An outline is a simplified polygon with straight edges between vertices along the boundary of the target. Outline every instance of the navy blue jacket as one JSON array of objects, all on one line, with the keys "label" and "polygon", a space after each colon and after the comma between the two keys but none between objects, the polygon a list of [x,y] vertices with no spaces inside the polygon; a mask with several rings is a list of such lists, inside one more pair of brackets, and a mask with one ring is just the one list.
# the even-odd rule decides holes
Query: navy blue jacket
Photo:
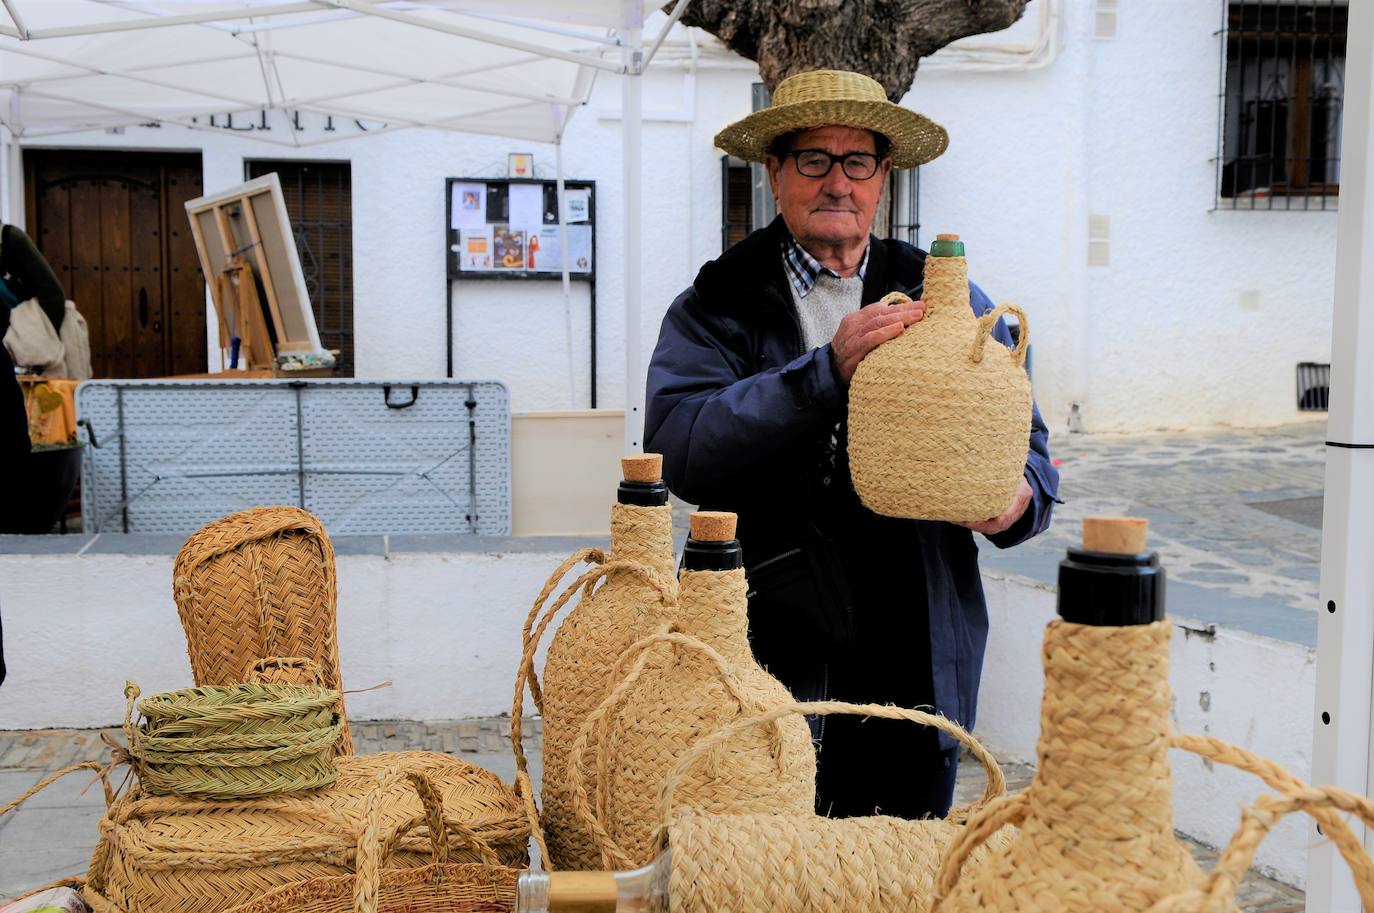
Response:
[{"label": "navy blue jacket", "polygon": [[[856,614],[850,643],[827,638],[824,630],[801,633],[811,639],[809,652],[794,639],[781,651],[773,644],[795,626],[791,618],[764,618],[753,602],[766,602],[767,592],[751,592],[750,620],[756,655],[788,667],[788,654],[811,653],[778,677],[808,698],[830,689],[798,679],[826,675],[826,667],[845,651],[860,670],[884,664],[906,665],[917,686],[903,691],[890,676],[875,689],[851,686],[836,698],[925,703],[972,728],[988,625],[973,533],[953,524],[881,517],[861,505],[850,482],[844,427],[848,393],[834,375],[830,345],[807,350],[780,258],[787,230],[780,217],[702,267],[694,283],[668,308],[647,376],[645,450],[664,454],[664,478],[677,496],[702,508],[736,511],[750,585],[755,586],[754,569],[771,558],[826,544],[848,578]],[[1017,544],[1048,527],[1059,476],[1049,460],[1046,428],[1036,408],[1030,430],[1025,474],[1034,493],[1023,518],[1009,530],[989,538],[1000,548]],[[925,253],[903,242],[872,238],[862,300],[871,304],[893,289],[920,297]],[[993,306],[985,294],[971,286],[971,307],[980,315]],[[999,321],[994,336],[1010,346],[1007,328]]]}]

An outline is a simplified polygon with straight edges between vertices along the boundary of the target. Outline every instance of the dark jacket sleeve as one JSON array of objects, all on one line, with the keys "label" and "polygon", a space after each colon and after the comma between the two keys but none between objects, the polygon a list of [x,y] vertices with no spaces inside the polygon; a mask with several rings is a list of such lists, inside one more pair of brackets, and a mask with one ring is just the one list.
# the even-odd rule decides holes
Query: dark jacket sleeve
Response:
[{"label": "dark jacket sleeve", "polygon": [[646,450],[664,454],[664,479],[678,496],[694,504],[709,504],[769,477],[769,466],[786,457],[796,443],[818,437],[842,418],[847,397],[832,372],[830,345],[809,351],[784,366],[754,373],[748,364],[748,347],[730,339],[732,330],[741,333],[728,320],[703,313],[695,291],[689,289],[674,302],[665,316],[646,379]]},{"label": "dark jacket sleeve", "polygon": [[51,267],[25,232],[13,225],[4,225],[0,239],[0,271],[11,276],[10,286],[20,303],[35,297],[55,329],[59,332],[65,315],[65,292]]},{"label": "dark jacket sleeve", "polygon": [[[1059,474],[1052,464],[1048,448],[1048,430],[1033,400],[1032,407],[1032,420],[1027,459],[1024,474],[1032,489],[1031,500],[1020,520],[1003,532],[985,537],[999,548],[1008,548],[1026,540],[1043,531],[1050,525],[1053,505],[1059,503],[1058,492]],[[975,284],[970,282],[971,303],[976,313],[985,313],[994,307],[988,296]],[[1014,345],[1010,332],[1004,322],[999,318],[994,328],[993,336],[1009,348]]]}]

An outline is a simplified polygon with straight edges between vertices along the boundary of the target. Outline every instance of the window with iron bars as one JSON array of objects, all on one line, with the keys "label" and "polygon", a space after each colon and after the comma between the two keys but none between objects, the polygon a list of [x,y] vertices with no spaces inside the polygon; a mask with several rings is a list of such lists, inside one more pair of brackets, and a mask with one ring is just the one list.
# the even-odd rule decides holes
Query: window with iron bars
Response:
[{"label": "window with iron bars", "polygon": [[[749,163],[732,156],[723,156],[722,161],[722,250],[727,249],[755,230],[765,227],[776,215],[776,207],[765,166],[758,163]],[[879,238],[896,238],[919,246],[919,168],[892,172],[878,206],[871,231]],[[758,110],[768,105],[768,93],[761,82],[753,86],[753,109]]]},{"label": "window with iron bars", "polygon": [[1221,85],[1215,208],[1282,210],[1335,209],[1340,177],[1340,135],[1348,5],[1331,0],[1268,0],[1264,2],[1227,2],[1223,4],[1222,44],[1224,51]]}]

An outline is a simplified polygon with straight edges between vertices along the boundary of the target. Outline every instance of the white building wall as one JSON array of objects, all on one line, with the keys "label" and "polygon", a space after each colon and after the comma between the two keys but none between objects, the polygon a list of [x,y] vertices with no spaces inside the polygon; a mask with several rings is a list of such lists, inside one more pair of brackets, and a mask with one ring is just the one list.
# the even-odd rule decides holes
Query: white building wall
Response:
[{"label": "white building wall", "polygon": [[[1093,38],[1094,5],[1084,0],[1061,3],[1063,48],[1053,64],[1039,71],[999,73],[944,71],[919,74],[906,103],[931,115],[951,131],[950,151],[922,171],[922,238],[940,231],[959,231],[968,238],[971,273],[996,300],[1016,300],[1029,312],[1037,396],[1053,430],[1061,428],[1073,402],[1080,403],[1084,430],[1258,426],[1297,420],[1294,367],[1298,361],[1329,361],[1336,221],[1334,212],[1214,211],[1218,120],[1221,3],[1179,0],[1119,6],[1115,38]],[[1105,215],[1110,223],[1109,266],[1087,266],[1088,216]]]},{"label": "white building wall", "polygon": [[[954,229],[968,240],[972,274],[995,299],[1019,302],[1030,314],[1037,396],[1053,431],[1063,429],[1076,403],[1084,431],[1264,425],[1297,420],[1293,371],[1298,360],[1328,361],[1336,221],[1333,212],[1214,212],[1220,1],[1172,0],[1119,7],[1115,38],[1095,39],[1090,0],[1054,0],[1059,53],[1041,69],[984,72],[929,61],[905,101],[950,129],[951,150],[921,172],[921,238]],[[553,177],[553,147],[481,136],[408,130],[297,150],[268,146],[232,134],[167,127],[49,138],[45,145],[201,150],[208,194],[242,180],[244,157],[344,158],[353,164],[356,372],[362,377],[444,375],[444,177],[503,175],[509,151],[532,151],[541,177]],[[750,63],[707,50],[694,74],[681,52],[655,66],[645,83],[642,341],[647,364],[664,309],[720,247],[720,156],[710,139],[723,125],[748,112],[756,70]],[[590,405],[588,286],[576,282],[567,308],[558,281],[541,282],[465,281],[454,285],[454,373],[461,378],[498,378],[509,385],[517,412]],[[590,104],[575,115],[564,143],[565,174],[598,182],[598,406],[624,405],[620,78],[601,75]],[[1106,216],[1110,225],[1109,265],[1087,266],[1087,226],[1090,215]]]}]

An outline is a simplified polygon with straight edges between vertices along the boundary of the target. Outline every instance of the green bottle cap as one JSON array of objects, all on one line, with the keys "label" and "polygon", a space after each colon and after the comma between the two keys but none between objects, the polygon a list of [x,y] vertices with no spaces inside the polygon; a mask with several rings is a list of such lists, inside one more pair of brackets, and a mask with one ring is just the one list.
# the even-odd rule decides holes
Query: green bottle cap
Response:
[{"label": "green bottle cap", "polygon": [[957,234],[939,234],[930,247],[929,255],[939,257],[965,257],[964,245]]}]

